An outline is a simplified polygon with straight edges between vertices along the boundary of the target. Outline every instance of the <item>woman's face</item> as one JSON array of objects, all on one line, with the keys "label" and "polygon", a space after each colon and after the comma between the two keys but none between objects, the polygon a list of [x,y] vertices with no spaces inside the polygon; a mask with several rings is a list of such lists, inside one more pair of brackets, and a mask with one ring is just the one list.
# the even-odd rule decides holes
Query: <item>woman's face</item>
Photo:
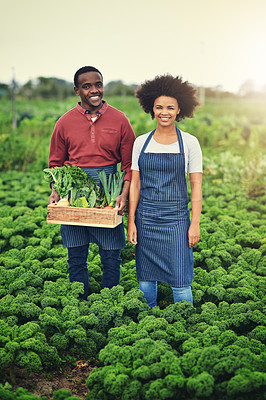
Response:
[{"label": "woman's face", "polygon": [[177,100],[174,98],[166,96],[160,96],[155,100],[153,110],[156,121],[157,119],[158,125],[166,127],[171,125],[175,123],[175,120],[178,113],[179,115],[180,109]]}]

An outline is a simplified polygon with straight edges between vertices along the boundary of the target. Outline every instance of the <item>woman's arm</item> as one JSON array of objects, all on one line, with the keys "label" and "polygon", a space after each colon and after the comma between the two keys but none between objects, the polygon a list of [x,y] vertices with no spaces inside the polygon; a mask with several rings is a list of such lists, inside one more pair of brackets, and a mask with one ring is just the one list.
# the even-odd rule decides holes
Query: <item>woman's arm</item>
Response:
[{"label": "woman's arm", "polygon": [[132,173],[132,177],[130,186],[129,199],[129,203],[128,224],[127,235],[129,242],[133,244],[137,244],[137,231],[135,223],[135,214],[137,206],[139,201],[140,191],[140,180],[139,171],[133,170]]},{"label": "woman's arm", "polygon": [[188,233],[189,247],[194,247],[198,243],[200,234],[200,219],[202,204],[202,173],[190,173],[191,196],[192,214],[190,227]]}]

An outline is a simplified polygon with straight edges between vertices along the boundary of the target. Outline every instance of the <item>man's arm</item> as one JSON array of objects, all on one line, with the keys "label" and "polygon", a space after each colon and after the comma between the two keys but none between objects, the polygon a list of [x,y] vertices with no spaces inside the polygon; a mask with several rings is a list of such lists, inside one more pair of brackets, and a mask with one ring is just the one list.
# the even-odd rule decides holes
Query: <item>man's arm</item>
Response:
[{"label": "man's arm", "polygon": [[[67,157],[67,152],[66,148],[65,143],[60,133],[60,127],[58,123],[57,123],[52,134],[50,145],[49,158],[49,168],[52,168],[58,166],[58,167],[63,166],[65,161]],[[52,192],[49,198],[49,204],[56,203],[59,201],[60,197],[57,192],[53,189],[53,183],[51,183],[50,186],[52,190]]]},{"label": "man's arm", "polygon": [[134,142],[136,138],[133,130],[130,124],[128,119],[126,117],[125,123],[124,123],[122,128],[123,130],[122,134],[120,147],[121,163],[121,171],[125,170],[125,176],[124,181],[131,181],[132,171],[131,172],[132,155],[132,151]]},{"label": "man's arm", "polygon": [[60,167],[64,165],[64,163],[67,159],[67,147],[64,138],[62,134],[62,128],[60,128],[60,124],[56,123],[54,130],[52,134],[50,145],[49,158],[49,168],[52,168],[57,166]]},{"label": "man's arm", "polygon": [[120,215],[124,215],[127,203],[128,196],[130,187],[130,183],[132,175],[131,167],[132,159],[132,152],[133,146],[135,139],[135,135],[128,119],[126,118],[125,125],[124,123],[120,147],[121,159],[121,170],[125,170],[125,174],[122,192],[120,196],[117,197],[116,202],[116,206],[118,207],[118,211]]}]

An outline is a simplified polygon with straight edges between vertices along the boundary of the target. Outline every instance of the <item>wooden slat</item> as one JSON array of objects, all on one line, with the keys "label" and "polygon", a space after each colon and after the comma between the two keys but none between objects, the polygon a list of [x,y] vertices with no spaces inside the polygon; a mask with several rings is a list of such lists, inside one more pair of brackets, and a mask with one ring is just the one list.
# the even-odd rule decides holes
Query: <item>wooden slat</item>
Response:
[{"label": "wooden slat", "polygon": [[47,223],[72,225],[89,226],[113,228],[120,224],[122,221],[122,216],[118,215],[117,209],[99,209],[93,208],[71,207],[64,207],[52,204],[47,207]]}]

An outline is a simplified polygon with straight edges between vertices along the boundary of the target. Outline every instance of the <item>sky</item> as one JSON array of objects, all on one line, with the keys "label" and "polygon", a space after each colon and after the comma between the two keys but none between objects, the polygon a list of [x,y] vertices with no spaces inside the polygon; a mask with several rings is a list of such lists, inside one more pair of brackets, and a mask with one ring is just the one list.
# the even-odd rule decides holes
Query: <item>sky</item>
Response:
[{"label": "sky", "polygon": [[14,75],[17,83],[22,84],[39,76],[60,78],[72,82],[75,71],[85,65],[93,65],[103,73],[105,83],[120,80],[127,84],[139,84],[158,75],[168,73],[179,76],[195,85],[222,89],[237,93],[242,85],[249,80],[253,81],[257,91],[266,87],[266,0],[100,0],[96,1],[50,0],[0,0],[1,10],[0,39],[0,82],[10,83]]}]

